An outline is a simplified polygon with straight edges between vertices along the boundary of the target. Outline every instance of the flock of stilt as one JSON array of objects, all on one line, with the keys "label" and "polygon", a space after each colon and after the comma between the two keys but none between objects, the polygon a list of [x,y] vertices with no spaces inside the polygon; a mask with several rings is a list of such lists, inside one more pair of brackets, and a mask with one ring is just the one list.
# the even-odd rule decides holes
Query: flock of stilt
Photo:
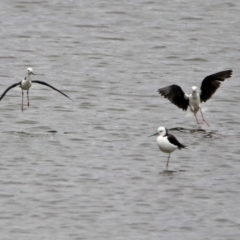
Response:
[{"label": "flock of stilt", "polygon": [[[226,80],[224,79],[230,78],[232,74],[232,70],[226,70],[211,75],[204,78],[201,85],[199,93],[196,86],[192,86],[192,93],[188,95],[184,93],[181,87],[177,85],[172,85],[159,89],[158,92],[167,99],[178,107],[185,111],[189,108],[194,115],[196,119],[198,126],[201,127],[197,117],[198,110],[200,112],[203,120],[209,127],[209,123],[204,119],[203,113],[200,106],[201,102],[205,102],[211,98],[211,97],[216,91],[220,86],[220,82]],[[157,143],[160,150],[164,152],[169,154],[166,166],[166,170],[168,171],[168,166],[171,153],[177,149],[187,148],[186,146],[180,143],[173,135],[169,134],[167,129],[164,127],[159,127],[158,132],[150,136],[157,136]],[[23,102],[24,90],[27,90],[28,107],[30,106],[29,101],[29,90],[34,82],[40,84],[47,86],[60,93],[66,97],[72,100],[71,98],[61,91],[52,86],[45,82],[37,80],[31,80],[31,76],[35,75],[32,68],[27,68],[27,76],[21,81],[12,85],[6,89],[0,97],[0,102],[8,91],[15,87],[19,86],[22,90],[22,112],[23,110]]]},{"label": "flock of stilt", "polygon": [[[204,118],[201,108],[200,103],[208,101],[220,86],[220,82],[226,80],[224,79],[230,78],[232,74],[232,70],[225,70],[227,71],[222,71],[211,75],[204,78],[200,87],[200,91],[199,93],[196,86],[192,86],[192,93],[188,95],[184,93],[181,87],[177,85],[172,85],[159,89],[158,92],[167,99],[178,107],[185,111],[189,108],[194,115],[196,119],[198,126],[201,127],[197,117],[198,110],[200,112],[203,120],[209,127],[210,125]],[[166,166],[166,171],[168,171],[168,166],[171,153],[177,149],[187,148],[186,146],[180,143],[173,135],[169,134],[167,129],[164,127],[159,127],[157,133],[150,136],[157,136],[157,143],[160,150],[164,152],[169,154]]]}]

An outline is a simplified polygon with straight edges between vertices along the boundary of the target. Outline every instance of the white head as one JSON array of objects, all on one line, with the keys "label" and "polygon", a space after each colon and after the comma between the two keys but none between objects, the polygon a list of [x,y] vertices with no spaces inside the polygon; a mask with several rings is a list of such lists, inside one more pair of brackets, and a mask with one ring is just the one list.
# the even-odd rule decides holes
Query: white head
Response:
[{"label": "white head", "polygon": [[155,136],[159,135],[157,136],[163,136],[167,135],[168,131],[165,127],[159,127],[157,131],[158,131],[158,132],[148,137]]},{"label": "white head", "polygon": [[29,76],[30,75],[33,74],[34,76],[33,69],[31,68],[27,68],[27,72]]},{"label": "white head", "polygon": [[167,129],[164,127],[159,127],[158,130],[158,135],[161,136],[165,136],[167,133]]},{"label": "white head", "polygon": [[195,86],[193,86],[192,89],[193,92],[197,92],[197,87]]}]

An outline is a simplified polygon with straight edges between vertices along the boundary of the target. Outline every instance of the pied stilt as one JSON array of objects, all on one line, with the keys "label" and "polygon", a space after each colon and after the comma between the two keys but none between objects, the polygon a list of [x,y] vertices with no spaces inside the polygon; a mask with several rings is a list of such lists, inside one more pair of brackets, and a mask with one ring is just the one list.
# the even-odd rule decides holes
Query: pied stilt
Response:
[{"label": "pied stilt", "polygon": [[184,145],[179,142],[176,138],[176,137],[168,133],[168,132],[167,128],[163,127],[159,127],[156,133],[148,137],[154,136],[158,136],[157,138],[157,142],[158,146],[161,151],[169,154],[166,166],[166,170],[168,171],[168,166],[170,158],[170,154],[177,149],[180,149],[188,147]]},{"label": "pied stilt", "polygon": [[209,124],[204,118],[201,108],[200,104],[201,102],[205,102],[211,98],[212,96],[220,86],[221,84],[220,82],[226,80],[224,79],[230,78],[232,74],[232,70],[225,70],[227,71],[222,71],[208,76],[203,79],[200,89],[200,94],[197,90],[197,87],[195,86],[192,87],[192,93],[188,95],[184,93],[181,87],[177,85],[172,85],[162,88],[158,89],[159,94],[160,94],[169,100],[174,104],[185,111],[189,108],[193,113],[200,128],[200,124],[196,116],[199,110],[200,110],[201,115],[204,122],[209,126]]},{"label": "pied stilt", "polygon": [[8,91],[17,86],[20,86],[21,90],[22,88],[22,112],[23,110],[23,100],[24,92],[23,90],[26,90],[27,92],[28,106],[29,108],[29,96],[28,94],[30,87],[31,89],[32,83],[36,83],[44,85],[49,87],[60,93],[66,97],[72,100],[72,99],[61,91],[57,89],[45,82],[36,80],[31,80],[31,75],[35,75],[32,68],[27,68],[27,76],[20,82],[14,84],[7,88],[3,93],[0,98],[0,102],[1,101]]}]

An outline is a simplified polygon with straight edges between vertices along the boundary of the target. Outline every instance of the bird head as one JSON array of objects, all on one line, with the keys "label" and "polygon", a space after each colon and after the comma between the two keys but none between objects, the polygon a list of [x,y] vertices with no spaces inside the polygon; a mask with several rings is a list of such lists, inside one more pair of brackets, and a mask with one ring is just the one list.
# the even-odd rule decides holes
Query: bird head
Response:
[{"label": "bird head", "polygon": [[33,73],[33,69],[31,68],[27,68],[27,71],[28,75],[32,75],[30,74],[36,75]]},{"label": "bird head", "polygon": [[192,89],[193,92],[197,92],[197,87],[195,86],[193,86]]},{"label": "bird head", "polygon": [[161,136],[165,136],[167,133],[167,129],[164,127],[159,127],[158,130],[158,134]]},{"label": "bird head", "polygon": [[148,137],[154,136],[158,136],[156,135],[161,136],[165,136],[167,133],[167,129],[164,127],[159,127],[157,131],[158,132]]}]

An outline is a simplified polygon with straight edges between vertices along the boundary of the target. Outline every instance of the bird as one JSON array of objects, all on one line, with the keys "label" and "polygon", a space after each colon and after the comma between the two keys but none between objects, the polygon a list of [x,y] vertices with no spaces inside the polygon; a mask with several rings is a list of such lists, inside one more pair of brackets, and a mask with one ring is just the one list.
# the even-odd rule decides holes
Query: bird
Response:
[{"label": "bird", "polygon": [[31,89],[32,83],[36,83],[44,85],[49,87],[60,93],[71,100],[72,100],[71,98],[61,91],[57,89],[49,84],[45,82],[37,80],[31,80],[31,76],[36,74],[33,73],[33,69],[29,67],[28,69],[27,67],[27,74],[23,80],[19,82],[12,85],[5,90],[2,94],[0,98],[0,102],[2,100],[8,91],[17,86],[21,86],[20,87],[22,90],[22,113],[23,111],[23,102],[24,90],[26,90],[27,91],[28,107],[30,106],[29,101],[29,94],[28,96],[29,91],[30,87]]},{"label": "bird", "polygon": [[150,137],[154,136],[158,136],[157,139],[157,144],[160,150],[165,153],[169,153],[168,158],[166,165],[166,169],[168,172],[168,167],[170,158],[170,154],[177,149],[181,150],[182,149],[187,148],[187,146],[182,144],[177,140],[175,136],[168,133],[168,129],[162,126],[158,128],[157,133],[154,134],[149,136]]},{"label": "bird", "polygon": [[200,124],[197,118],[197,114],[199,110],[200,111],[202,118],[203,122],[205,122],[209,127],[210,125],[209,124],[204,118],[201,108],[201,103],[206,101],[209,100],[219,87],[224,80],[231,77],[232,73],[232,70],[227,70],[219,72],[218,72],[208,76],[204,78],[201,84],[200,91],[199,93],[197,86],[192,86],[192,93],[188,95],[184,93],[181,87],[177,85],[172,85],[162,88],[158,89],[159,94],[168,99],[169,100],[178,107],[185,111],[186,111],[189,106],[191,113],[192,111],[194,115],[198,125],[201,128]]}]

